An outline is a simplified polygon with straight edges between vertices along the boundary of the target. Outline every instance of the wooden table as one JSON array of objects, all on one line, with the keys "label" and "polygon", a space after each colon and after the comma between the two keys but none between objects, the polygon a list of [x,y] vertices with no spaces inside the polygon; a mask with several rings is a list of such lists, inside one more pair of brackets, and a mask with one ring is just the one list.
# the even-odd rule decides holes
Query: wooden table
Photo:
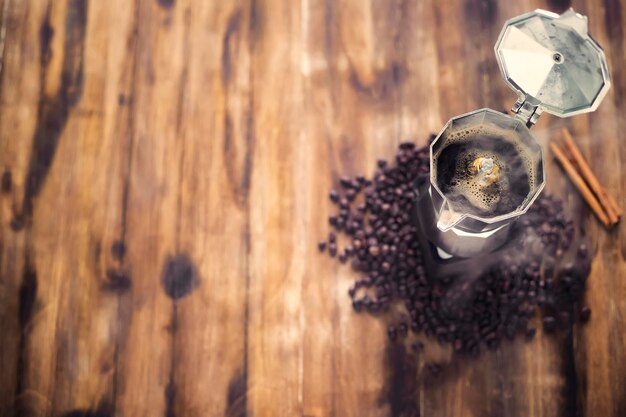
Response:
[{"label": "wooden table", "polygon": [[[501,79],[492,48],[505,20],[538,7],[563,12],[569,1],[419,0],[195,0],[0,0],[4,46],[0,91],[0,407],[0,416],[408,416],[415,407],[423,417],[440,416],[626,416],[626,242],[623,225],[608,233],[598,223],[550,157],[548,190],[561,196],[591,243],[594,259],[585,301],[594,309],[591,322],[568,335],[516,342],[472,361],[453,361],[440,379],[425,381],[402,348],[387,344],[384,320],[353,313],[347,293],[355,274],[317,252],[316,242],[328,232],[327,217],[332,209],[325,196],[342,174],[373,173],[377,157],[392,158],[398,143],[408,138],[422,144],[452,116],[482,107],[509,109],[516,98]],[[543,141],[568,125],[604,185],[625,205],[625,58],[626,1],[579,0],[572,6],[589,17],[590,31],[607,52],[614,87],[595,114],[563,120],[544,115],[533,132]]]}]

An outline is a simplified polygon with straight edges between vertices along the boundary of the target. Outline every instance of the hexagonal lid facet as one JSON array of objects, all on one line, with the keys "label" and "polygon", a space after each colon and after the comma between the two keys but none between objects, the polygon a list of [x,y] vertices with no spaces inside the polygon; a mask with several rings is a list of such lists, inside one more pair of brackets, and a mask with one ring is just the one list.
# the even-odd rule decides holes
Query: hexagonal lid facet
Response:
[{"label": "hexagonal lid facet", "polygon": [[[534,123],[539,114],[543,110],[561,117],[593,111],[596,109],[610,87],[610,79],[605,56],[601,48],[588,33],[587,18],[570,9],[562,15],[540,10],[525,14],[507,21],[495,46],[496,55],[503,76],[508,85],[521,96],[513,111],[517,111],[527,102],[532,109],[528,117],[529,121]],[[537,112],[533,121],[532,112]]]}]

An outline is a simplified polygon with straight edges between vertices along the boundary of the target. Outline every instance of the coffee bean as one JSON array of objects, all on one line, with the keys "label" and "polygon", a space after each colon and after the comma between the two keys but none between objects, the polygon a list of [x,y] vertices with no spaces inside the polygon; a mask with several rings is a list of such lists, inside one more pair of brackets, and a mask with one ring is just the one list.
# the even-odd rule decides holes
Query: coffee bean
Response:
[{"label": "coffee bean", "polygon": [[576,269],[576,265],[572,262],[567,262],[562,269],[563,274],[568,275],[572,275]]},{"label": "coffee bean", "polygon": [[499,347],[500,343],[500,340],[496,338],[495,338],[488,341],[487,342],[487,348],[491,350],[495,350]]},{"label": "coffee bean", "polygon": [[354,286],[349,288],[348,293],[351,298],[354,298],[355,294],[356,294],[357,288],[358,287]]},{"label": "coffee bean", "polygon": [[438,376],[442,370],[442,366],[436,363],[428,363],[426,364],[426,368],[432,375],[433,376]]},{"label": "coffee bean", "polygon": [[455,351],[459,352],[463,350],[463,343],[461,339],[456,339],[454,342],[453,347]]},{"label": "coffee bean", "polygon": [[324,252],[325,248],[326,250],[327,243],[324,241],[320,241],[318,244],[318,248],[320,252]]},{"label": "coffee bean", "polygon": [[344,188],[351,188],[352,184],[352,181],[347,177],[342,177],[340,180],[340,185]]},{"label": "coffee bean", "polygon": [[401,323],[398,328],[398,333],[401,337],[405,337],[408,333],[408,327],[406,323]]},{"label": "coffee bean", "polygon": [[420,351],[424,349],[424,345],[423,343],[419,341],[415,341],[411,346],[413,351]]},{"label": "coffee bean", "polygon": [[585,323],[589,321],[591,317],[591,310],[588,306],[584,306],[581,310],[579,316],[580,321],[583,323]]},{"label": "coffee bean", "polygon": [[334,190],[332,190],[329,194],[329,198],[333,203],[337,203],[339,201],[340,197],[338,192]]},{"label": "coffee bean", "polygon": [[556,326],[556,322],[555,318],[551,316],[546,316],[548,317],[544,317],[543,322],[544,330],[547,332],[551,332],[555,330]]}]

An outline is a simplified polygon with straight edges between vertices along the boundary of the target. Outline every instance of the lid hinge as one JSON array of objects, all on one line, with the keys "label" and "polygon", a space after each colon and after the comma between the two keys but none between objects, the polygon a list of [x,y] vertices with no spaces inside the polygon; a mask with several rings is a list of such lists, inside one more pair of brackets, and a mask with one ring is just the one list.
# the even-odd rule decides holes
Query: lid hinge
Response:
[{"label": "lid hinge", "polygon": [[512,110],[515,114],[517,118],[521,119],[525,123],[528,128],[532,127],[537,121],[542,111],[539,104],[534,104],[528,101],[526,97],[520,97],[513,106]]}]

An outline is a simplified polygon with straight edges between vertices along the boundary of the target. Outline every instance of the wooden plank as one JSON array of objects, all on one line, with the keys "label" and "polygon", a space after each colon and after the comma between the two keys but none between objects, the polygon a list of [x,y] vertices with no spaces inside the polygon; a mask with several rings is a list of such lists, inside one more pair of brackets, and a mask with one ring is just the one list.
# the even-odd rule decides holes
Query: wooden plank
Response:
[{"label": "wooden plank", "polygon": [[[407,74],[395,45],[398,34],[402,27],[402,3],[371,1],[361,5],[348,1],[335,2],[330,31],[333,35],[330,59],[332,79],[335,83],[330,85],[333,101],[334,125],[328,142],[333,154],[330,170],[333,175],[333,186],[336,187],[340,176],[354,176],[365,173],[372,175],[377,158],[391,159],[401,138],[399,110],[400,85]],[[332,320],[339,325],[334,352],[337,378],[335,407],[330,414],[352,416],[382,416],[390,412],[393,406],[384,396],[385,384],[386,320],[374,320],[366,315],[356,316],[346,295],[356,276],[347,266],[338,269],[334,293],[337,297],[339,319]]]},{"label": "wooden plank", "polygon": [[335,290],[337,283],[336,275],[339,268],[321,257],[315,249],[316,239],[323,240],[328,227],[327,219],[330,209],[326,195],[332,186],[331,170],[333,155],[330,143],[336,136],[336,121],[333,87],[333,74],[331,53],[333,32],[334,7],[331,2],[308,2],[302,2],[302,39],[302,56],[298,64],[302,72],[303,103],[302,132],[303,139],[298,147],[310,156],[302,167],[305,182],[302,186],[305,215],[308,220],[309,237],[305,239],[309,248],[303,255],[308,268],[302,283],[303,302],[301,316],[305,326],[302,335],[302,416],[319,416],[336,414],[339,378],[335,353],[338,345],[339,321],[338,306],[347,299],[345,294]]},{"label": "wooden plank", "polygon": [[[577,402],[584,415],[595,415],[620,416],[626,414],[626,359],[619,353],[626,341],[623,312],[626,307],[626,286],[622,277],[626,276],[624,225],[622,221],[612,232],[606,232],[600,227],[589,227],[586,231],[593,243],[591,249],[595,255],[592,272],[587,283],[586,301],[593,309],[592,325],[579,329],[574,338],[574,355],[576,360]],[[584,1],[577,7],[589,17],[590,32],[604,48],[611,73],[613,84],[611,90],[597,111],[587,117],[572,121],[574,138],[603,185],[624,205],[623,193],[624,181],[623,161],[626,154],[623,148],[625,122],[622,114],[626,85],[624,78],[623,65],[625,61],[624,48],[626,16],[621,3],[613,1],[599,2]],[[592,218],[587,224],[595,223]]]},{"label": "wooden plank", "polygon": [[126,216],[126,244],[128,248],[127,261],[133,277],[129,298],[121,301],[121,320],[127,320],[127,337],[119,349],[118,358],[116,412],[125,415],[141,416],[174,415],[179,397],[176,375],[177,357],[177,303],[187,301],[182,299],[196,288],[198,276],[194,261],[180,252],[180,206],[184,144],[182,133],[181,95],[185,88],[189,14],[187,2],[152,1],[137,3],[136,49],[131,100],[132,106],[130,163]]},{"label": "wooden plank", "polygon": [[[24,151],[30,143],[36,121],[36,108],[39,95],[39,56],[31,49],[21,48],[22,43],[36,45],[38,41],[38,21],[45,13],[44,3],[40,7],[28,9],[24,3],[10,5],[3,3],[2,27],[5,37],[2,72],[0,126],[0,151],[1,167],[5,185],[2,189],[0,218],[2,222],[0,226],[0,320],[3,330],[0,340],[0,387],[0,415],[7,415],[13,411],[17,393],[25,384],[23,375],[26,371],[25,360],[28,336],[31,329],[32,310],[25,302],[20,309],[20,291],[24,269],[25,239],[23,234],[15,234],[10,225],[15,213],[19,211],[23,189],[22,183],[27,167],[28,154]],[[29,401],[40,401],[42,396],[33,396]],[[22,291],[23,295],[33,291]]]},{"label": "wooden plank", "polygon": [[[129,95],[131,80],[128,72],[134,51],[127,47],[133,31],[133,5],[126,2],[105,6],[82,1],[69,1],[64,6],[64,36],[59,54],[63,56],[62,73],[55,76],[61,79],[59,95],[76,94],[76,98],[52,159],[51,180],[41,185],[40,200],[35,201],[33,218],[39,229],[39,243],[54,239],[49,243],[56,246],[50,266],[44,266],[43,271],[54,271],[51,282],[55,282],[48,301],[51,310],[56,312],[54,331],[54,349],[49,349],[44,339],[37,343],[40,349],[51,352],[50,365],[43,364],[44,370],[50,366],[50,413],[56,415],[73,410],[108,409],[114,406],[116,393],[115,378],[118,344],[122,338],[119,324],[119,298],[131,285],[129,273],[123,260],[110,250],[116,242],[124,239],[123,209],[124,181],[129,141],[128,123],[130,110],[120,102],[119,97]],[[65,86],[65,72],[69,68],[76,72],[74,82]],[[52,24],[53,39],[63,33]],[[43,215],[48,209],[60,213],[57,217]],[[115,28],[109,24],[114,18],[116,22]],[[32,360],[36,360],[40,352],[35,352]],[[49,64],[54,68],[54,58]]]},{"label": "wooden plank", "polygon": [[[18,82],[3,85],[3,110],[3,155],[5,166],[11,169],[13,182],[10,209],[4,211],[7,241],[22,242],[21,253],[13,255],[14,267],[21,268],[19,287],[19,307],[23,314],[19,358],[16,363],[14,398],[1,402],[7,410],[35,415],[58,414],[62,411],[95,407],[112,401],[117,321],[117,285],[124,276],[109,249],[119,237],[122,188],[121,172],[125,159],[124,132],[127,111],[118,104],[118,94],[124,94],[129,84],[124,74],[125,44],[129,30],[125,3],[116,10],[123,12],[115,28],[108,26],[107,12],[113,9],[94,6],[91,10],[85,1],[69,1],[24,8],[33,27],[32,33],[8,31],[8,39],[19,33],[28,37],[22,40],[8,43],[6,71]],[[30,129],[20,140],[16,133],[25,128]],[[13,45],[33,45],[12,52]],[[20,11],[22,4],[14,3],[11,10]],[[103,51],[102,55],[88,53],[85,49]],[[23,115],[30,115],[37,121],[25,121]],[[14,54],[19,52],[26,55],[18,60]]]},{"label": "wooden plank", "polygon": [[298,216],[304,202],[300,197],[300,187],[307,173],[303,166],[301,116],[301,83],[298,65],[300,58],[300,9],[284,2],[267,0],[253,2],[251,35],[253,40],[251,57],[253,96],[252,104],[254,152],[252,156],[252,167],[249,199],[250,215],[250,277],[248,343],[248,407],[251,415],[272,415],[277,416],[300,415],[302,410],[301,368],[302,364],[301,319],[302,286],[305,266],[297,260],[310,246],[304,235],[304,226]]},{"label": "wooden plank", "polygon": [[185,77],[180,94],[180,140],[184,141],[184,150],[179,165],[181,171],[178,220],[180,224],[178,251],[192,259],[198,272],[199,286],[189,297],[181,300],[176,308],[177,325],[175,334],[174,373],[176,392],[174,408],[176,415],[245,417],[248,409],[248,293],[250,266],[247,258],[250,250],[249,195],[253,153],[255,148],[251,56],[251,1],[195,3],[184,9],[188,33],[185,39]]},{"label": "wooden plank", "polygon": [[[315,203],[313,223],[309,235],[324,239],[328,229],[326,219],[330,211],[326,196],[331,187],[336,187],[340,175],[372,174],[377,156],[391,158],[400,139],[400,87],[408,79],[407,64],[397,50],[400,31],[407,27],[402,2],[369,2],[364,5],[343,2],[307,2],[303,9],[305,33],[304,46],[307,55],[304,59],[306,124],[307,140],[319,149],[309,153],[315,155],[315,166],[322,181],[306,185]],[[347,293],[355,277],[349,266],[337,267],[329,259],[317,258],[313,247],[313,255],[307,263],[312,266],[312,277],[306,280],[305,292],[312,302],[305,309],[306,331],[304,375],[305,393],[305,415],[387,415],[395,406],[383,391],[388,390],[385,368],[386,358],[386,323],[364,315],[358,316],[353,311]],[[332,178],[321,176],[320,172],[332,172]],[[317,276],[334,276],[334,279],[316,279]],[[340,241],[340,248],[347,242]]]}]

